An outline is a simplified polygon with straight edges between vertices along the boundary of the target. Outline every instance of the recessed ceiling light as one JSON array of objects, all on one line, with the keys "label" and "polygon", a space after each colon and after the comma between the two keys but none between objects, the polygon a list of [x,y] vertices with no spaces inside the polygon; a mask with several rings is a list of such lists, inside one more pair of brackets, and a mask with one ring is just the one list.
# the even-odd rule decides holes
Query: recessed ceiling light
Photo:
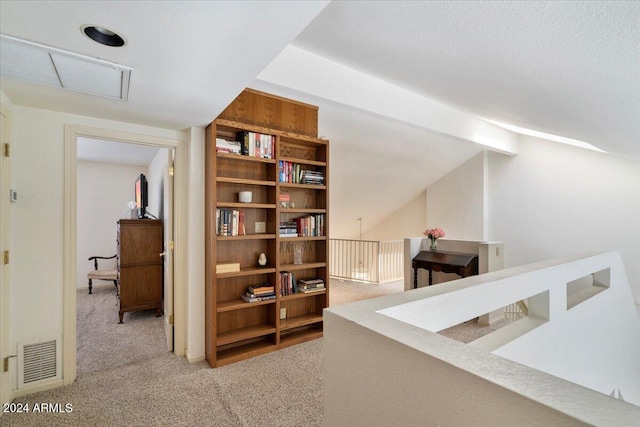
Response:
[{"label": "recessed ceiling light", "polygon": [[101,26],[91,25],[85,25],[80,28],[85,35],[98,43],[102,44],[107,46],[118,47],[125,45],[125,40],[121,36],[114,32],[106,28]]}]

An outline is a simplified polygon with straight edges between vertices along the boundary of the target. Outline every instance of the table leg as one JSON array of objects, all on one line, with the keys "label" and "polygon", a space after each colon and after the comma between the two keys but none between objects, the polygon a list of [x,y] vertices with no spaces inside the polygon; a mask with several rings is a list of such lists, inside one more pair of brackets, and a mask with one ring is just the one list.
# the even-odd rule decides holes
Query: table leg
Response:
[{"label": "table leg", "polygon": [[429,280],[428,285],[431,286],[432,286],[433,283],[432,272],[433,271],[430,267],[429,272]]},{"label": "table leg", "polygon": [[418,275],[417,270],[418,270],[417,267],[414,267],[414,284],[413,288],[416,289],[417,289],[418,285],[417,287],[417,273]]}]

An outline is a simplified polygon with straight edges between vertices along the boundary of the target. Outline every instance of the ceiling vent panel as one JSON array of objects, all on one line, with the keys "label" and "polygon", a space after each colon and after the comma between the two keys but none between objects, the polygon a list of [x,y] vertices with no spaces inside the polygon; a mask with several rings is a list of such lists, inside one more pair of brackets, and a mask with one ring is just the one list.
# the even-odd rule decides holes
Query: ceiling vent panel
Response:
[{"label": "ceiling vent panel", "polygon": [[61,86],[58,77],[48,52],[36,46],[32,45],[18,43],[12,40],[7,40],[3,37],[0,41],[1,42],[0,57],[0,74],[7,77],[14,78],[51,86]]},{"label": "ceiling vent panel", "polygon": [[61,80],[62,87],[71,90],[113,98],[121,98],[121,85],[123,78],[123,71],[107,63],[100,63],[80,57],[68,56],[55,53],[52,53],[51,56]]},{"label": "ceiling vent panel", "polygon": [[0,34],[0,74],[5,77],[18,79],[40,84],[62,88],[91,95],[126,101],[128,97],[129,83],[132,68],[105,61],[18,39]]}]

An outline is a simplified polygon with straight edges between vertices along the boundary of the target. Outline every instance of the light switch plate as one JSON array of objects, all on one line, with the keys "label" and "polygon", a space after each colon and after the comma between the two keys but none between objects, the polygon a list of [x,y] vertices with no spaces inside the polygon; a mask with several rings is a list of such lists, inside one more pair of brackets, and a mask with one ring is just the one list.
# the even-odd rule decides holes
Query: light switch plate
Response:
[{"label": "light switch plate", "polygon": [[266,230],[266,223],[264,222],[256,222],[255,225],[255,232],[258,233],[264,233]]}]

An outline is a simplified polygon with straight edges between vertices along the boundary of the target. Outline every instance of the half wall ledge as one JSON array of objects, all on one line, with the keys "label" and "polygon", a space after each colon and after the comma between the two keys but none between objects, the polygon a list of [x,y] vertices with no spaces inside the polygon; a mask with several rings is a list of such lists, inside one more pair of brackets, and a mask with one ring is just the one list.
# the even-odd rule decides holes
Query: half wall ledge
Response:
[{"label": "half wall ledge", "polygon": [[[638,425],[640,416],[640,365],[640,323],[619,251],[600,254],[547,261],[466,278],[441,286],[427,287],[326,309],[324,313],[324,332],[325,424],[330,425],[457,425],[461,426],[530,425],[570,425],[583,424],[603,426]],[[534,326],[521,328],[510,337],[501,336],[491,345],[486,343],[495,332],[484,337],[485,346],[467,345],[439,335],[438,331],[485,312],[489,312],[515,298],[525,298],[534,295],[541,295],[526,320]],[[610,287],[567,310],[567,285],[570,281],[610,268]],[[615,396],[624,396],[626,402],[609,396],[613,391]]]}]

